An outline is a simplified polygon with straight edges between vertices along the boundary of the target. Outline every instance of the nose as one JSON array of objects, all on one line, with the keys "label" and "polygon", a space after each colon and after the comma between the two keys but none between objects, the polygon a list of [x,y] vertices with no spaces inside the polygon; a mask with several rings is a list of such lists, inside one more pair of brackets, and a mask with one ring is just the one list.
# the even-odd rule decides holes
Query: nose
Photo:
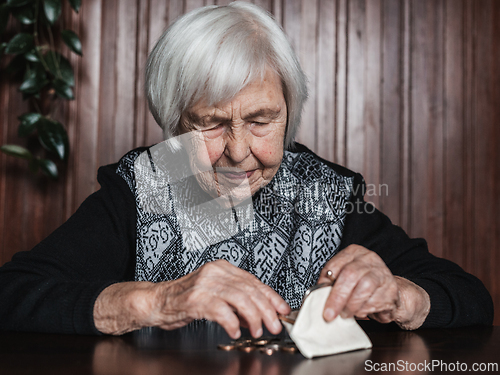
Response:
[{"label": "nose", "polygon": [[224,154],[235,164],[238,164],[242,162],[249,156],[250,152],[250,144],[249,135],[245,130],[241,129],[241,130],[228,135],[226,142]]}]

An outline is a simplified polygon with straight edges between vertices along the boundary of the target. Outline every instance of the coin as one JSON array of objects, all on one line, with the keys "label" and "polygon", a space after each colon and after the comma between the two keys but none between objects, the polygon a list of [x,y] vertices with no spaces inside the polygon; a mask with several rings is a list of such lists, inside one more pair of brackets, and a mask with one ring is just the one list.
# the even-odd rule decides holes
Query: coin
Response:
[{"label": "coin", "polygon": [[252,344],[252,340],[250,339],[240,339],[235,341],[234,344],[236,347],[247,346]]},{"label": "coin", "polygon": [[236,350],[242,351],[248,353],[255,350],[257,348],[253,346],[240,346],[236,348],[238,349]]},{"label": "coin", "polygon": [[263,346],[269,343],[269,340],[265,339],[257,339],[252,343],[255,345],[259,346]]},{"label": "coin", "polygon": [[297,348],[294,346],[290,345],[286,345],[286,346],[281,347],[281,350],[289,353],[293,353],[297,351]]},{"label": "coin", "polygon": [[272,349],[270,350],[278,351],[280,349],[280,345],[278,344],[272,343],[274,344],[268,344],[263,347],[266,349]]},{"label": "coin", "polygon": [[222,344],[218,345],[218,349],[226,351],[236,350],[249,353],[258,349],[262,354],[271,355],[280,350],[284,352],[294,353],[298,350],[293,341],[289,339],[274,337],[262,337],[255,339],[241,338],[233,341],[229,344]]},{"label": "coin", "polygon": [[263,347],[264,348],[260,348],[261,353],[265,354],[269,356],[274,354],[275,350],[269,348]]},{"label": "coin", "polygon": [[226,351],[230,351],[235,349],[235,346],[230,344],[228,345],[224,344],[220,344],[219,346],[218,344],[218,349]]}]

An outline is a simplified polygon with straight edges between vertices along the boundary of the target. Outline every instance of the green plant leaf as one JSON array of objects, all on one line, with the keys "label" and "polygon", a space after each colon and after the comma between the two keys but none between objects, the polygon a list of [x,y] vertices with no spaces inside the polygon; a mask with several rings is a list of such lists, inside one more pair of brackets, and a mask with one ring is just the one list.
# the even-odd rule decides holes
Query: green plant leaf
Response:
[{"label": "green plant leaf", "polygon": [[35,10],[33,6],[29,4],[21,7],[17,7],[12,9],[12,15],[23,24],[27,25],[32,24],[35,22]]},{"label": "green plant leaf", "polygon": [[12,145],[4,145],[0,147],[0,150],[6,154],[12,156],[24,159],[32,159],[33,157],[30,151],[25,148],[21,146],[10,144]]},{"label": "green plant leaf", "polygon": [[58,170],[56,164],[52,161],[48,159],[38,159],[38,164],[42,172],[43,173],[48,176],[55,180],[59,179],[58,178]]},{"label": "green plant leaf", "polygon": [[18,54],[27,52],[34,47],[34,40],[33,35],[26,33],[19,33],[12,38],[8,43],[6,48],[5,53],[10,54]]},{"label": "green plant leaf", "polygon": [[79,38],[76,33],[75,33],[71,30],[63,30],[61,33],[62,38],[65,44],[74,52],[81,56],[82,54],[82,47],[81,42]]},{"label": "green plant leaf", "polygon": [[73,92],[70,86],[66,84],[63,80],[59,79],[56,78],[52,83],[57,95],[62,98],[69,100],[73,100],[74,98]]},{"label": "green plant leaf", "polygon": [[54,77],[59,79],[63,81],[70,86],[74,86],[74,75],[73,70],[69,61],[63,56],[58,53],[53,51],[50,51],[45,54],[44,58],[50,72],[52,73]]},{"label": "green plant leaf", "polygon": [[46,74],[44,70],[39,66],[30,70],[25,74],[25,77],[18,90],[25,94],[37,94],[43,87],[49,83],[48,79],[46,78]]},{"label": "green plant leaf", "polygon": [[20,123],[18,129],[18,135],[21,137],[25,137],[32,133],[36,128],[36,126],[38,122],[42,117],[39,113],[27,113],[17,117],[20,121]]},{"label": "green plant leaf", "polygon": [[69,0],[69,2],[72,8],[78,13],[81,5],[81,0]]},{"label": "green plant leaf", "polygon": [[7,5],[10,7],[17,7],[25,5],[33,2],[35,0],[7,0]]},{"label": "green plant leaf", "polygon": [[1,6],[0,4],[0,34],[3,34],[5,30],[8,23],[10,13],[9,10],[8,6],[6,4],[2,4]]},{"label": "green plant leaf", "polygon": [[44,0],[43,5],[44,13],[46,17],[50,24],[54,24],[55,22],[59,17],[61,13],[61,0]]},{"label": "green plant leaf", "polygon": [[65,160],[69,153],[69,146],[68,137],[66,131],[61,123],[43,117],[38,121],[37,126],[39,140],[42,145],[45,149],[58,155],[61,160]]},{"label": "green plant leaf", "polygon": [[34,62],[40,62],[39,56],[35,49],[34,49],[30,51],[29,51],[24,54],[24,58],[29,61]]}]

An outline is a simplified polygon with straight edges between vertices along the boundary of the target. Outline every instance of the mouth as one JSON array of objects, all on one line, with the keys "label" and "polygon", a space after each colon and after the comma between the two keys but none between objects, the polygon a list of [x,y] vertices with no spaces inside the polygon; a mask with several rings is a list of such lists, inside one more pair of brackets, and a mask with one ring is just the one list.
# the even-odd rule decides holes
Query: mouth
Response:
[{"label": "mouth", "polygon": [[227,171],[221,170],[222,171],[217,170],[216,174],[220,174],[230,180],[242,180],[246,178],[250,178],[256,170],[254,169],[255,170],[245,171],[240,171],[230,170],[232,171],[225,170]]}]

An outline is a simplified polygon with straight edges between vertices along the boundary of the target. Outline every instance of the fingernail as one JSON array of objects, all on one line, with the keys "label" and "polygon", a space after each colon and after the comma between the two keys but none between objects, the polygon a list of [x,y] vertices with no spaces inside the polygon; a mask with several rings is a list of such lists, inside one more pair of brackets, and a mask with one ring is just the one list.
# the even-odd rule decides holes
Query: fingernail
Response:
[{"label": "fingernail", "polygon": [[334,310],[330,308],[327,308],[324,313],[324,317],[326,321],[330,321],[334,319],[335,314]]},{"label": "fingernail", "polygon": [[233,338],[237,339],[240,338],[241,334],[241,332],[239,329],[236,333],[235,337]]},{"label": "fingernail", "polygon": [[280,309],[284,311],[287,311],[289,309],[289,305],[285,302],[284,302],[280,305]]},{"label": "fingernail", "polygon": [[258,337],[262,336],[263,332],[262,328],[259,328],[256,332],[256,337]]}]

